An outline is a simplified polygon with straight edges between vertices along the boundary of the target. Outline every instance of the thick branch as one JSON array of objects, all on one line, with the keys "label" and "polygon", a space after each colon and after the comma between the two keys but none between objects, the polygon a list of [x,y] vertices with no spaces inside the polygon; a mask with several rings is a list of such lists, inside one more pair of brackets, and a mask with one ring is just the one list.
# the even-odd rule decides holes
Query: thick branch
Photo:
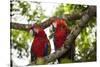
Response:
[{"label": "thick branch", "polygon": [[[22,24],[13,22],[9,23],[11,24],[11,29],[15,29],[22,30],[26,31],[30,26],[31,28],[31,24]],[[83,13],[70,14],[72,15],[68,14],[63,15],[63,18],[66,20],[76,20],[82,17],[82,15],[86,12],[81,12]],[[50,27],[50,23],[53,21],[51,19],[55,20],[57,17],[52,17],[48,19],[40,24],[44,29],[48,27],[49,25]]]},{"label": "thick branch", "polygon": [[86,25],[91,18],[96,15],[96,7],[94,6],[92,6],[88,8],[85,12],[86,12],[79,21],[80,21],[72,30],[70,34],[68,36],[64,44],[64,47],[63,47],[55,52],[51,54],[50,55],[45,57],[45,59],[47,63],[52,61],[58,58],[63,54],[70,48],[70,44],[73,43],[73,42],[81,31]]},{"label": "thick branch", "polygon": [[14,29],[27,31],[30,26],[31,28],[31,24],[24,24],[16,23],[12,22],[14,23],[10,23],[11,27],[10,29]]}]

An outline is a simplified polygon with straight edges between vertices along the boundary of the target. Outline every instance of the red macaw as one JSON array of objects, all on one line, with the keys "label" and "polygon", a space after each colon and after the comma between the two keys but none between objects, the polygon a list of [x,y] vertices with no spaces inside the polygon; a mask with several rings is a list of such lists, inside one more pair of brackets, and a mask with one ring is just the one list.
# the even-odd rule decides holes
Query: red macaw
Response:
[{"label": "red macaw", "polygon": [[[60,48],[64,45],[64,41],[66,40],[68,35],[69,35],[70,31],[71,30],[67,27],[69,26],[67,25],[65,20],[63,19],[61,19],[57,18],[52,24],[55,29],[54,36],[54,40],[55,50],[59,49]],[[73,59],[72,55],[74,55],[74,47],[75,49],[74,45],[71,45],[70,49],[63,55],[59,58],[58,57],[58,62],[61,63],[65,63],[67,62],[62,60],[63,58],[66,59],[64,58]]]},{"label": "red macaw", "polygon": [[[39,24],[34,24],[31,28],[35,34],[34,37],[34,39],[32,43],[31,52],[31,62],[34,61],[35,61],[36,64],[44,64],[44,62],[43,57],[48,55],[49,53],[50,55],[51,48],[50,50],[51,46],[50,48],[50,43],[47,37],[45,32],[44,31],[41,27],[42,26],[37,25]],[[35,58],[36,59],[33,58],[34,56]],[[33,56],[33,57],[32,58],[32,56]]]}]

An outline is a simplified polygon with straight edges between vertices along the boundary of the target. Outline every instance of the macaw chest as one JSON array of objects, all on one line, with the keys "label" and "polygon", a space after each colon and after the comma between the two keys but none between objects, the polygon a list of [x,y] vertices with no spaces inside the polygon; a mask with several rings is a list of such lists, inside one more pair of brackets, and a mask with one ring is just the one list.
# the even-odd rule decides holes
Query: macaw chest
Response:
[{"label": "macaw chest", "polygon": [[46,40],[42,38],[38,37],[40,38],[37,37],[35,38],[34,39],[33,44],[32,44],[34,48],[44,48],[45,44],[46,44]]},{"label": "macaw chest", "polygon": [[61,39],[66,38],[67,34],[66,35],[66,30],[62,28],[58,28],[56,29],[54,34],[56,39]]},{"label": "macaw chest", "polygon": [[65,40],[67,35],[65,30],[63,29],[56,29],[54,35],[54,39],[56,48],[61,48]]}]

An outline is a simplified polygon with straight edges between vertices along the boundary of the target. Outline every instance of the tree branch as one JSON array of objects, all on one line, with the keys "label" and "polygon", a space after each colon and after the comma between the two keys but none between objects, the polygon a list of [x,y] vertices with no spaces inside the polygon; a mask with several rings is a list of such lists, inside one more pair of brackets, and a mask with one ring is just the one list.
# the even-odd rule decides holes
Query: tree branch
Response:
[{"label": "tree branch", "polygon": [[[12,22],[9,24],[11,25],[11,29],[15,29],[27,31],[27,29],[31,27],[33,25],[29,24],[23,24]],[[81,12],[83,13],[70,14],[67,14],[63,15],[63,18],[66,20],[75,20],[80,19],[85,12]],[[45,28],[49,27],[52,21],[51,19],[55,20],[57,17],[52,17],[48,19],[40,24],[42,28],[43,26],[44,30]]]},{"label": "tree branch", "polygon": [[64,47],[63,47],[55,52],[45,57],[46,62],[48,63],[58,58],[63,54],[70,48],[70,43],[71,45],[81,31],[86,25],[90,19],[96,15],[96,7],[94,6],[90,6],[85,12],[85,13],[79,21],[79,23],[73,28],[71,32],[68,36],[64,44]]}]

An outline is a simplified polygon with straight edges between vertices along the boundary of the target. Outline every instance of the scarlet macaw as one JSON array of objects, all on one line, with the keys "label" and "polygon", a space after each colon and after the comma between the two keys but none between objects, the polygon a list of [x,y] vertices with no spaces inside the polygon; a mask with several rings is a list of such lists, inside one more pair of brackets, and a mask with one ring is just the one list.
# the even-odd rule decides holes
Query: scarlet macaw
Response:
[{"label": "scarlet macaw", "polygon": [[[52,24],[55,29],[55,32],[54,32],[54,46],[55,46],[55,50],[57,50],[63,46],[64,46],[64,41],[67,39],[67,37],[69,34],[70,33],[70,29],[68,28],[68,26],[66,22],[64,19],[60,19],[58,18],[54,22],[52,22]],[[58,58],[58,61],[59,63],[66,63],[70,61],[66,61],[66,60],[73,60],[74,59],[74,50],[75,50],[75,45],[73,45],[74,43],[72,45],[70,45],[70,49],[64,54],[61,57]],[[65,59],[67,59],[65,60]]]},{"label": "scarlet macaw", "polygon": [[33,43],[32,41],[31,54],[31,62],[35,62],[35,64],[45,64],[44,57],[44,56],[48,56],[46,55],[50,54],[51,48],[50,43],[48,39],[46,34],[42,28],[39,24],[35,24],[29,29],[33,30],[34,36]]}]

